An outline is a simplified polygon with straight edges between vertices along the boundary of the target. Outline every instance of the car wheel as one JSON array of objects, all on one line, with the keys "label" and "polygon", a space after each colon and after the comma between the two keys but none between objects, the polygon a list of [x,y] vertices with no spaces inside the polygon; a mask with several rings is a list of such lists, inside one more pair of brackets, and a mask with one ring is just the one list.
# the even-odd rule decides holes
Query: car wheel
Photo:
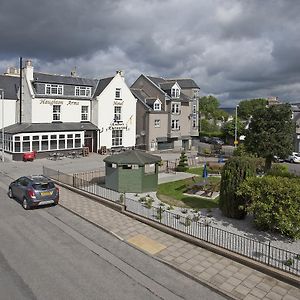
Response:
[{"label": "car wheel", "polygon": [[290,163],[294,163],[293,158],[292,160],[291,158]]},{"label": "car wheel", "polygon": [[8,194],[9,198],[14,198],[14,196],[11,188],[9,188]]},{"label": "car wheel", "polygon": [[24,197],[23,199],[22,206],[25,210],[29,210],[30,208],[30,207],[26,198]]}]

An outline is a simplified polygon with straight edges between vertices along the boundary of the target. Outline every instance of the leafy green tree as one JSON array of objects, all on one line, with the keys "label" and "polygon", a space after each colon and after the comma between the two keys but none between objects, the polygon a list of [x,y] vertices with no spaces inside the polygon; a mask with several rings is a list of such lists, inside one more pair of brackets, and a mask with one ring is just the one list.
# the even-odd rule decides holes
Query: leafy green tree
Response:
[{"label": "leafy green tree", "polygon": [[239,157],[235,156],[228,160],[225,164],[222,170],[221,175],[221,182],[219,204],[220,209],[224,215],[230,218],[241,219],[246,216],[246,211],[245,207],[244,198],[237,196],[236,192],[239,186],[246,178],[251,176],[255,176],[255,166],[252,159],[248,157]]},{"label": "leafy green tree", "polygon": [[248,130],[246,132],[245,145],[248,151],[258,156],[265,158],[265,170],[268,171],[271,167],[274,156],[287,157],[292,152],[293,146],[293,136],[295,132],[295,125],[292,119],[292,112],[289,104],[282,104],[263,108],[259,110],[254,111]]},{"label": "leafy green tree", "polygon": [[[235,134],[235,116],[234,119],[225,123],[222,128],[223,135],[225,136],[226,140],[234,140]],[[245,124],[238,118],[237,119],[237,135],[238,137],[244,133],[245,128]]]},{"label": "leafy green tree", "polygon": [[219,100],[213,96],[209,95],[210,96],[204,96],[199,99],[199,107],[200,115],[204,116],[206,119],[221,120],[227,120],[228,118],[228,113],[219,108]]},{"label": "leafy green tree", "polygon": [[243,120],[249,120],[256,110],[259,110],[265,108],[267,104],[267,100],[262,98],[257,98],[259,99],[254,99],[244,100],[240,101],[238,109],[238,116]]},{"label": "leafy green tree", "polygon": [[239,187],[237,191],[237,195],[242,198],[247,205],[247,211],[253,214],[254,218],[254,222],[257,227],[262,230],[267,230],[276,231],[287,236],[294,238],[300,238],[300,188],[299,179],[293,179],[286,177],[281,177],[266,176],[262,177],[254,177],[246,179]]}]

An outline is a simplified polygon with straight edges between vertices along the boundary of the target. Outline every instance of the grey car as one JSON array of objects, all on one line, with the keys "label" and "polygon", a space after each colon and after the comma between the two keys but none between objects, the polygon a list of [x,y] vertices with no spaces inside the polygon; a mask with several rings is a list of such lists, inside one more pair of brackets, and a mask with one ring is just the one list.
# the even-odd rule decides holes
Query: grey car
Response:
[{"label": "grey car", "polygon": [[56,205],[59,201],[59,189],[57,188],[52,180],[42,175],[34,175],[32,176],[24,176],[14,181],[9,185],[9,189],[8,194],[10,198],[14,198],[21,202],[24,209],[30,209],[30,208],[48,204]]}]

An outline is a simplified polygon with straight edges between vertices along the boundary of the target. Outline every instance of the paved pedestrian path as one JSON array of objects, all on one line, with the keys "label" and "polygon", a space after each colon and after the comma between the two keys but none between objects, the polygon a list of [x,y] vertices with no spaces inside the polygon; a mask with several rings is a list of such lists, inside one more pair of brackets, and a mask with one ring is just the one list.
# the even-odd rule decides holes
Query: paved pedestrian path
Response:
[{"label": "paved pedestrian path", "polygon": [[60,203],[64,207],[103,228],[130,244],[184,272],[204,283],[212,287],[217,289],[235,299],[244,299],[248,300],[267,299],[275,300],[279,299],[290,300],[300,299],[300,289],[286,283],[282,282],[267,275],[222,256],[174,237],[120,213],[103,205],[85,197],[61,187]]}]

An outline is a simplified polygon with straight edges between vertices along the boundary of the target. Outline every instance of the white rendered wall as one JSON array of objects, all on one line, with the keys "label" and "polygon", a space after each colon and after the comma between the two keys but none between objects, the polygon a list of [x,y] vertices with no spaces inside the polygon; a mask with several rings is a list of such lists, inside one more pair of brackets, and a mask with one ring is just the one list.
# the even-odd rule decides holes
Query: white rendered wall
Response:
[{"label": "white rendered wall", "polygon": [[[4,127],[11,125],[16,123],[16,100],[9,100],[5,99],[3,104],[4,108]],[[2,99],[0,99],[0,128],[2,128]]]},{"label": "white rendered wall", "polygon": [[[65,122],[81,122],[81,106],[89,106],[88,110],[89,114],[90,114],[90,100],[80,100],[76,101],[72,100],[58,99],[53,98],[49,99],[41,98],[32,99],[32,123],[51,123],[53,120],[53,105],[60,105],[61,107],[60,120],[58,121]],[[90,121],[90,115],[89,116],[87,121]]]},{"label": "white rendered wall", "polygon": [[[93,111],[94,116],[93,119],[94,124],[98,126],[98,127],[102,133],[100,133],[100,140],[98,144],[98,148],[104,146],[108,148],[112,148],[112,125],[114,117],[114,103],[118,102],[118,103],[122,108],[121,120],[123,121],[123,127],[127,127],[127,129],[123,129],[123,133],[122,146],[127,147],[131,147],[135,146],[136,134],[136,100],[135,98],[126,84],[123,77],[117,74],[115,76],[105,89],[102,92],[94,101],[98,101],[98,105],[95,104],[93,107],[98,109],[98,111]],[[115,100],[115,94],[116,88],[121,88],[121,100]]]}]

